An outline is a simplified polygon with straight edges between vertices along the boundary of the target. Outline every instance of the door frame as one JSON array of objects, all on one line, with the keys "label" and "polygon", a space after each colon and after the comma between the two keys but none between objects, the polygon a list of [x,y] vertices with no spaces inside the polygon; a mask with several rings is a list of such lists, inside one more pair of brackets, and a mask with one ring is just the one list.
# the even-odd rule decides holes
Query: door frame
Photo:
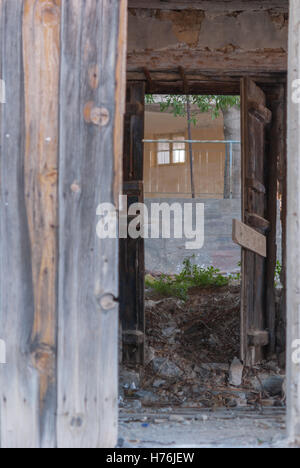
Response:
[{"label": "door frame", "polygon": [[[274,97],[274,89],[278,86],[283,86],[285,90],[284,97],[286,101],[286,76],[281,75],[279,80],[276,74],[270,74],[268,78],[264,74],[263,78],[258,76],[254,77],[250,76],[262,89],[267,94],[269,105]],[[185,90],[187,85],[185,81],[180,85],[176,84],[176,88],[172,84],[160,83],[155,83],[149,78],[149,74],[147,74],[145,93],[164,94],[186,94]],[[188,92],[192,94],[201,94],[205,95],[222,94],[222,87],[221,89],[222,77],[217,80],[210,78],[202,84],[200,83],[192,88]],[[224,94],[231,95],[241,95],[241,77],[236,77],[230,82],[224,76],[225,89]],[[286,238],[285,232],[283,232],[282,239],[282,244],[283,258],[285,258],[286,246],[285,244]],[[241,359],[243,359],[245,355],[245,344],[241,343]],[[280,158],[286,160],[286,148],[281,149],[284,153]],[[274,347],[269,347],[266,351],[270,354],[274,352]],[[283,205],[286,206],[286,189],[283,195],[284,196]],[[286,288],[285,277],[283,274],[284,292]],[[285,314],[285,302],[283,301],[282,306]],[[286,271],[285,262],[283,266],[283,271]],[[245,281],[242,277],[242,289]],[[286,188],[286,178],[283,184]],[[285,229],[286,223],[283,223],[283,229]],[[144,310],[142,310],[139,315],[144,314]],[[127,81],[127,85],[131,83],[131,81]],[[243,218],[243,206],[242,208],[242,220]],[[241,325],[241,337],[242,335],[242,323]],[[120,310],[121,316],[122,318],[122,310]],[[275,313],[274,306],[273,308],[273,313]],[[137,317],[137,323],[140,318]],[[131,300],[135,301],[136,297]]]}]

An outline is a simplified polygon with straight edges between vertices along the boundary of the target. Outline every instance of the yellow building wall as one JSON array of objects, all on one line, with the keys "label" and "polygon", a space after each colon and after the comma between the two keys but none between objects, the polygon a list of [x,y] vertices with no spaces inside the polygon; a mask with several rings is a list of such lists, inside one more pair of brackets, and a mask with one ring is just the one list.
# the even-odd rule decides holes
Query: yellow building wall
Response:
[{"label": "yellow building wall", "polygon": [[[144,190],[146,198],[191,198],[191,184],[190,169],[189,148],[186,144],[186,163],[179,164],[157,165],[157,143],[145,143],[144,148]],[[193,148],[194,176],[196,197],[217,199],[224,197],[225,144],[204,144],[194,143]],[[182,135],[188,140],[187,118],[175,117],[170,113],[152,112],[147,111],[145,122],[145,140],[152,140],[162,139],[174,135]],[[197,126],[192,125],[192,140],[224,140],[224,126],[223,117],[213,120],[210,114],[200,114],[197,121]]]}]

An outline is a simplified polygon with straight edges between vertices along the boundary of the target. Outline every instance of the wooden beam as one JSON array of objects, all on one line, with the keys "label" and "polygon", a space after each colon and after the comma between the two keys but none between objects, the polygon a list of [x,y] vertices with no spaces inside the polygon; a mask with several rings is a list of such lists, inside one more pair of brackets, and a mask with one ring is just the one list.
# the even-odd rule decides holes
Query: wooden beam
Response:
[{"label": "wooden beam", "polygon": [[263,257],[267,257],[267,248],[266,237],[238,220],[234,219],[233,222],[233,241],[237,244],[244,248],[253,252]]},{"label": "wooden beam", "polygon": [[172,10],[184,10],[188,9],[195,10],[203,10],[213,12],[220,11],[220,10],[228,12],[248,10],[257,10],[259,11],[271,9],[277,11],[288,13],[288,0],[243,0],[198,0],[194,1],[190,0],[182,1],[184,0],[166,0],[162,1],[156,0],[149,1],[145,0],[129,0],[129,7],[132,8],[155,9]]},{"label": "wooden beam", "polygon": [[287,72],[287,52],[283,50],[275,50],[271,53],[267,50],[224,52],[218,51],[175,49],[160,51],[137,51],[128,53],[127,68],[128,72],[134,72],[138,70],[142,70],[145,66],[151,73],[155,71],[174,70],[178,69],[178,64],[184,68],[187,75],[191,72],[198,73],[209,73],[216,76],[229,76],[234,73],[240,76],[248,76],[252,74],[274,73],[278,74]]}]

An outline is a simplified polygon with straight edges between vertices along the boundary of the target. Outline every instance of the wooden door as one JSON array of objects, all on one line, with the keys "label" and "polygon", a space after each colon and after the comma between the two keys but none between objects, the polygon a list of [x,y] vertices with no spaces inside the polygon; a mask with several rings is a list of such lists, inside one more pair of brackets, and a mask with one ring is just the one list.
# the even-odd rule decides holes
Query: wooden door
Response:
[{"label": "wooden door", "polygon": [[[270,183],[268,171],[267,126],[271,123],[272,113],[266,106],[266,94],[251,80],[246,78],[242,80],[242,156],[242,222],[264,236],[268,236],[271,226],[271,221],[266,219],[268,212],[268,187]],[[242,358],[246,365],[253,365],[264,357],[264,349],[269,343],[270,334],[267,329],[267,282],[268,262],[267,258],[248,249],[243,248],[242,255],[242,299],[241,322],[241,338]],[[276,216],[272,221],[274,227]],[[275,178],[274,182],[276,187],[277,180]]]},{"label": "wooden door", "polygon": [[[133,239],[120,239],[120,312],[123,340],[123,363],[131,365],[142,365],[144,361],[145,327],[144,304],[144,278],[145,274],[144,253],[144,242],[143,238]],[[132,204],[144,202],[143,183],[143,154],[145,85],[141,83],[131,83],[127,88],[124,141],[123,178],[123,192],[127,199],[127,210]],[[132,219],[128,218],[129,224]]]}]

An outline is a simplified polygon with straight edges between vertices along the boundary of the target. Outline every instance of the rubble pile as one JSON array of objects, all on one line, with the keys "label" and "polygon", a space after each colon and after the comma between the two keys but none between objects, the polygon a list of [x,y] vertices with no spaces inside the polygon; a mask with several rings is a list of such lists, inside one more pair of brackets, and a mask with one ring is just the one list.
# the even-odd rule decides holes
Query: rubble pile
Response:
[{"label": "rubble pile", "polygon": [[175,298],[159,298],[147,293],[146,308],[146,334],[147,338],[145,366],[140,371],[121,368],[120,391],[120,405],[137,410],[143,407],[164,407],[169,406],[191,408],[231,408],[252,405],[256,407],[285,405],[283,392],[284,376],[278,367],[276,362],[264,363],[252,369],[244,368],[243,364],[238,360],[240,343],[240,286],[232,284],[224,287],[190,290],[187,303]]}]

